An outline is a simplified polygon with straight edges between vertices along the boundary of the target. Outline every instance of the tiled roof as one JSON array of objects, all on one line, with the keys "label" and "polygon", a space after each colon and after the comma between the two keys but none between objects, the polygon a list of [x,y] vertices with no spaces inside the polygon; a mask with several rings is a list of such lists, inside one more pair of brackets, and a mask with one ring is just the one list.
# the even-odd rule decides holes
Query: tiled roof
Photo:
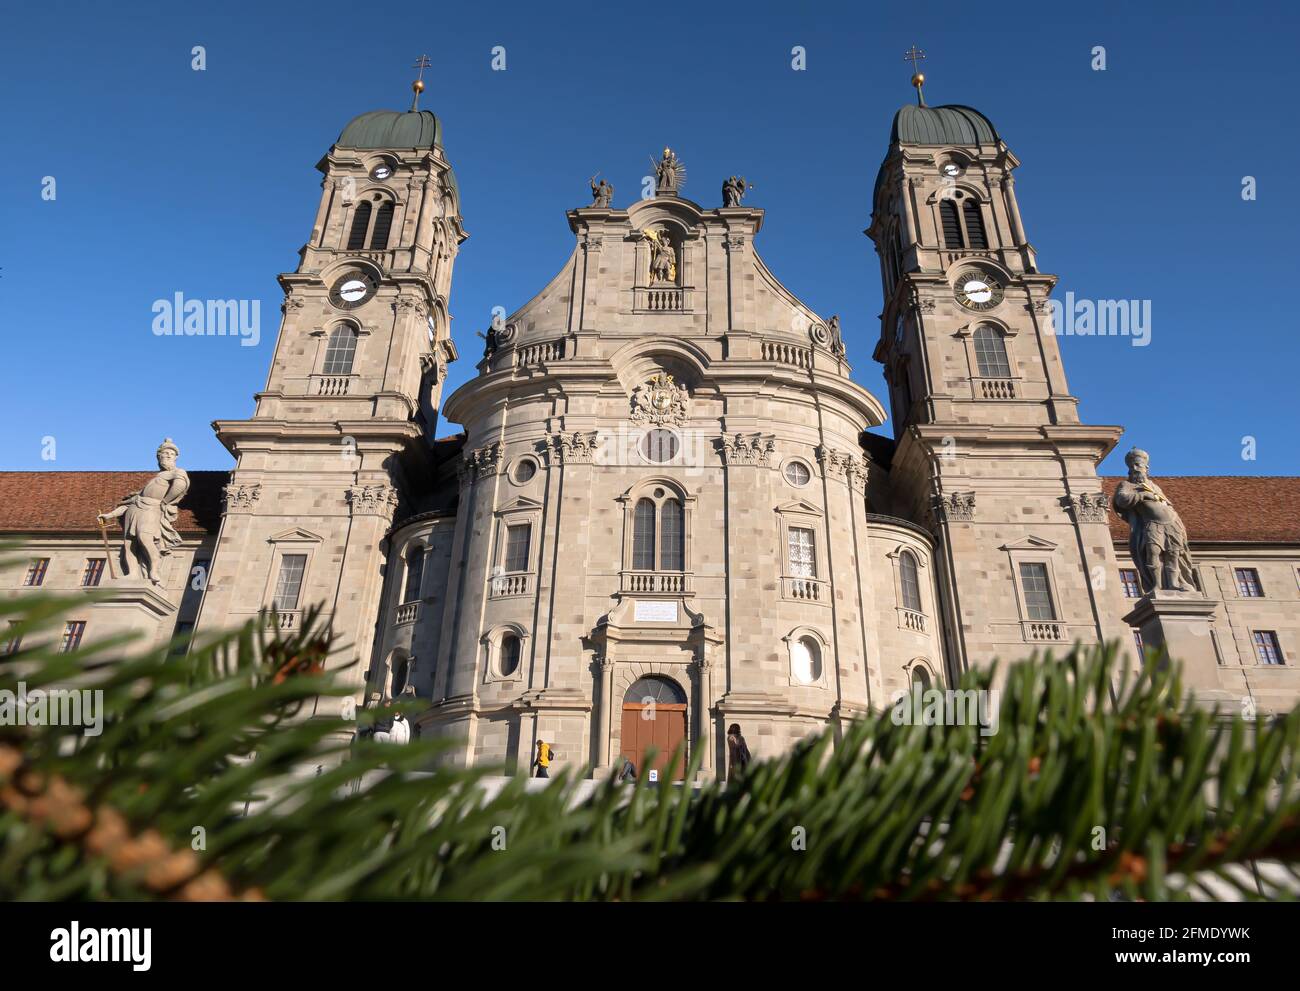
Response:
[{"label": "tiled roof", "polygon": [[[142,488],[156,472],[146,471],[0,471],[0,533],[97,533],[95,514],[112,510],[124,495]],[[229,479],[229,471],[189,471],[190,488],[179,504],[178,531],[190,534],[215,534],[220,524],[222,489]]]},{"label": "tiled roof", "polygon": [[[1256,477],[1230,476],[1155,476],[1154,479],[1182,517],[1191,542],[1300,543],[1300,477],[1288,476]],[[1114,539],[1128,542],[1129,526],[1111,509],[1109,523]],[[1105,493],[1111,498],[1122,477],[1107,477],[1102,479]]]}]

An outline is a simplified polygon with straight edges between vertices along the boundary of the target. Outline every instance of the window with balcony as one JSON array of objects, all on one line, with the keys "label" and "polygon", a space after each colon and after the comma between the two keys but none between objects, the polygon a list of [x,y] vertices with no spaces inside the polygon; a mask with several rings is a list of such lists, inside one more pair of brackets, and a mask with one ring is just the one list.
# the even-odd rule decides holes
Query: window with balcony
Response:
[{"label": "window with balcony", "polygon": [[279,571],[272,606],[278,612],[291,612],[298,609],[307,560],[307,554],[284,554],[281,558]]},{"label": "window with balcony", "polygon": [[788,530],[789,575],[798,578],[815,578],[817,573],[816,562],[815,538],[812,528],[791,526]]},{"label": "window with balcony", "polygon": [[529,571],[529,557],[532,526],[528,523],[507,525],[506,532],[506,541],[503,566],[506,573]]},{"label": "window with balcony", "polygon": [[1047,564],[1039,562],[1021,562],[1019,568],[1026,612],[1029,619],[1035,621],[1053,621],[1057,618],[1048,577]]},{"label": "window with balcony", "polygon": [[421,546],[415,546],[408,551],[406,559],[406,571],[404,591],[402,599],[403,603],[414,601],[421,597],[422,576],[425,558],[425,549]]},{"label": "window with balcony", "polygon": [[922,608],[917,560],[914,554],[909,551],[903,551],[899,559],[899,573],[902,603],[904,608],[917,612],[921,612]]}]

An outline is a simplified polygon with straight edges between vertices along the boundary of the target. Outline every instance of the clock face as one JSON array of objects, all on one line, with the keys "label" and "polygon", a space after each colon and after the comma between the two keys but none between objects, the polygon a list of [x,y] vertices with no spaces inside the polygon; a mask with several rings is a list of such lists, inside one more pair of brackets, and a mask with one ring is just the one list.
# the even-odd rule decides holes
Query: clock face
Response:
[{"label": "clock face", "polygon": [[942,172],[946,177],[955,178],[961,175],[962,171],[961,167],[957,163],[949,162],[942,166]]},{"label": "clock face", "polygon": [[377,286],[371,276],[361,271],[352,271],[344,274],[334,283],[329,295],[331,304],[340,309],[352,309],[361,305],[373,296]]},{"label": "clock face", "polygon": [[371,172],[372,179],[380,180],[385,180],[392,175],[392,169],[386,165],[381,164],[374,167]]},{"label": "clock face", "polygon": [[969,269],[958,276],[954,288],[954,296],[960,304],[972,310],[987,310],[999,305],[1004,297],[1004,289],[995,278],[983,272]]}]

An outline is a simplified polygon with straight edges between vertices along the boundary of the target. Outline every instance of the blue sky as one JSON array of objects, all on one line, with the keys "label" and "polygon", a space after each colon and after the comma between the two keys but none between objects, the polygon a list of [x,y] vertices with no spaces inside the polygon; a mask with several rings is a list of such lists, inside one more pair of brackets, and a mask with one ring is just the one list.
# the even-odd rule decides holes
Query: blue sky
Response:
[{"label": "blue sky", "polygon": [[[51,2],[10,7],[0,43],[0,77],[8,97],[0,111],[0,325],[6,356],[0,403],[0,468],[147,468],[164,433],[177,439],[185,468],[229,467],[209,422],[248,416],[270,363],[281,298],[275,275],[294,268],[319,202],[317,162],[351,116],[376,108],[406,108],[415,55],[434,60],[422,106],[440,114],[470,236],[458,258],[450,304],[462,359],[452,370],[452,387],[470,377],[493,306],[517,308],[553,277],[572,247],[563,211],[590,202],[585,179],[597,170],[615,184],[619,206],[636,197],[649,155],[670,144],[689,168],[685,195],[713,207],[722,177],[743,172],[755,186],[747,201],[768,211],[756,246],[775,275],[820,314],[840,313],[857,380],[884,399],[884,382],[871,356],[881,304],[877,259],[866,237],[872,185],[897,107],[913,99],[902,54],[913,42],[927,51],[928,102],[972,104],[989,116],[1022,162],[1016,192],[1042,269],[1059,274],[1058,296],[1151,300],[1152,341],[1141,349],[1125,338],[1062,338],[1067,374],[1086,422],[1125,425],[1128,433],[1103,470],[1122,472],[1119,454],[1133,443],[1153,451],[1155,474],[1300,474],[1294,398],[1297,367],[1294,236],[1300,220],[1288,172],[1300,159],[1294,102],[1300,73],[1296,8],[1270,4],[1132,5],[786,3],[641,5],[487,4],[104,4]],[[262,344],[250,349],[229,338],[154,337],[152,302],[179,292],[189,297],[262,299]],[[192,46],[206,47],[207,70],[191,70]],[[507,71],[491,71],[492,48],[506,47]],[[807,71],[791,70],[793,46],[807,50]],[[1242,177],[1256,177],[1258,199],[1242,200]],[[42,177],[56,178],[57,199],[42,200]],[[1106,71],[1091,68],[1095,45],[1106,47]],[[1243,460],[1243,437],[1255,438],[1255,460]]]}]

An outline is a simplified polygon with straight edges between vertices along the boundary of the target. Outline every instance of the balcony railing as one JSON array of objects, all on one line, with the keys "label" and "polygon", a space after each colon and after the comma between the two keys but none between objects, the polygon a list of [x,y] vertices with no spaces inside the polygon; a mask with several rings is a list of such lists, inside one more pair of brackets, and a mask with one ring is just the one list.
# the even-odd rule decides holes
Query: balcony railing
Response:
[{"label": "balcony railing", "polygon": [[1026,642],[1064,642],[1066,635],[1065,624],[1058,621],[1023,621],[1022,625]]},{"label": "balcony railing", "polygon": [[421,602],[418,600],[402,604],[397,609],[395,619],[397,625],[403,625],[415,622],[419,616]]},{"label": "balcony railing", "polygon": [[1015,381],[1010,379],[997,379],[988,378],[979,380],[980,394],[983,399],[1012,399],[1016,398]]},{"label": "balcony railing", "polygon": [[688,594],[691,590],[689,573],[670,573],[639,571],[626,571],[622,573],[621,591],[629,593],[652,594]]},{"label": "balcony railing", "polygon": [[665,313],[686,312],[691,309],[691,289],[687,287],[639,287],[634,289],[634,309],[642,312]]},{"label": "balcony railing", "polygon": [[311,395],[329,397],[346,396],[350,394],[352,380],[356,377],[349,375],[313,375],[309,389]]},{"label": "balcony railing", "polygon": [[532,573],[512,573],[493,576],[489,581],[490,598],[497,598],[524,595],[528,594],[532,591],[533,577]]},{"label": "balcony railing", "polygon": [[774,341],[762,341],[760,351],[762,360],[777,363],[786,364],[802,369],[812,368],[813,361],[811,349],[784,342]]},{"label": "balcony railing", "polygon": [[898,607],[899,627],[913,632],[926,633],[926,618],[923,613],[904,607]]},{"label": "balcony railing", "polygon": [[829,584],[814,578],[786,576],[783,580],[784,597],[791,600],[818,603],[829,602]]},{"label": "balcony railing", "polygon": [[274,610],[267,615],[267,624],[268,628],[286,632],[296,631],[300,627],[301,613],[297,610]]}]

